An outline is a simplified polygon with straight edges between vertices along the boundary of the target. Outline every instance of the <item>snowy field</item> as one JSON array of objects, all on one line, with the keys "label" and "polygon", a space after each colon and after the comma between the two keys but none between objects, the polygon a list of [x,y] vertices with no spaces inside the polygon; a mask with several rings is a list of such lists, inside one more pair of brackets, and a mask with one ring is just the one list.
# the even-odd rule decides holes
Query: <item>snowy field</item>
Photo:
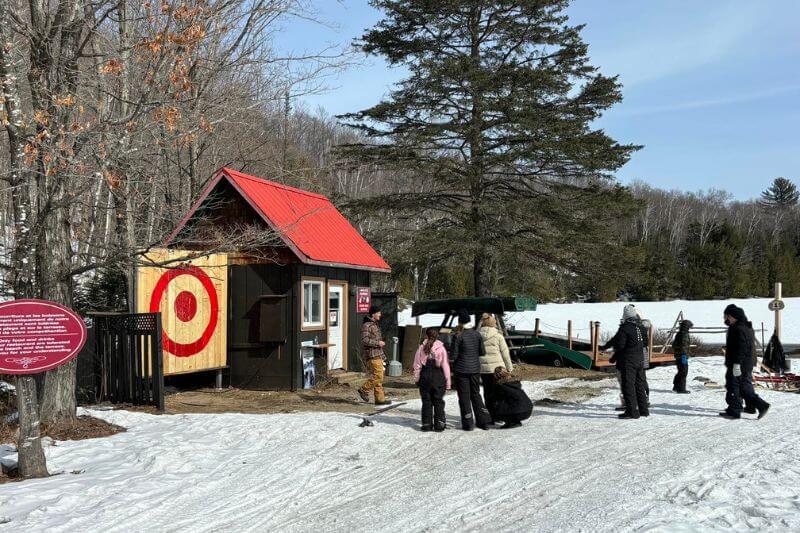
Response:
[{"label": "snowy field", "polygon": [[[96,531],[327,531],[331,532],[418,531],[800,531],[800,448],[796,445],[800,427],[800,395],[774,392],[761,393],[774,406],[764,419],[725,420],[716,415],[723,405],[723,390],[706,388],[691,379],[699,375],[722,380],[721,358],[704,358],[690,363],[691,395],[679,396],[670,392],[673,367],[650,370],[652,417],[621,422],[613,409],[618,397],[612,380],[591,383],[569,380],[525,384],[532,398],[544,398],[559,386],[599,387],[603,394],[582,404],[555,404],[535,408],[534,416],[519,429],[464,432],[452,428],[441,434],[418,432],[418,401],[379,417],[374,428],[358,428],[358,416],[330,413],[247,415],[240,414],[159,416],[121,411],[103,411],[91,413],[129,429],[106,439],[59,443],[46,449],[52,478],[0,485],[0,531],[51,532]],[[457,407],[454,396],[447,395],[448,423],[457,425]]]},{"label": "snowy field", "polygon": [[[715,300],[695,301],[679,300],[664,302],[633,302],[640,312],[658,328],[671,328],[680,311],[697,326],[714,327],[724,327],[722,315],[725,307],[731,302],[743,308],[757,331],[764,322],[767,341],[773,329],[774,313],[766,307],[771,299],[765,298],[748,299]],[[540,318],[540,327],[543,332],[566,335],[568,319],[573,321],[573,336],[589,340],[589,321],[600,321],[602,332],[612,334],[616,330],[626,302],[601,303],[540,304],[535,312],[509,313],[507,322],[522,330],[534,330],[536,317]],[[800,297],[784,299],[786,306],[782,314],[782,341],[786,344],[800,344]],[[420,318],[423,326],[439,326],[442,320],[442,315],[426,315]],[[399,321],[401,325],[416,323],[409,309],[400,314]],[[724,335],[710,334],[702,337],[705,342],[724,344]]]}]

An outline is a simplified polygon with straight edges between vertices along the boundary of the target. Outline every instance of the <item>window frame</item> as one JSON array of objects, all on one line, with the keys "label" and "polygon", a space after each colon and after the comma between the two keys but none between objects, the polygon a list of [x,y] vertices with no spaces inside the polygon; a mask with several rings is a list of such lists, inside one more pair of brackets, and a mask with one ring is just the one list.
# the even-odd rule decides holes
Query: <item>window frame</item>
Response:
[{"label": "window frame", "polygon": [[[300,319],[301,331],[322,331],[327,329],[327,283],[325,278],[313,277],[306,277],[301,277],[300,292]],[[306,288],[306,283],[319,284],[320,288],[320,318],[319,322],[305,322]]]}]

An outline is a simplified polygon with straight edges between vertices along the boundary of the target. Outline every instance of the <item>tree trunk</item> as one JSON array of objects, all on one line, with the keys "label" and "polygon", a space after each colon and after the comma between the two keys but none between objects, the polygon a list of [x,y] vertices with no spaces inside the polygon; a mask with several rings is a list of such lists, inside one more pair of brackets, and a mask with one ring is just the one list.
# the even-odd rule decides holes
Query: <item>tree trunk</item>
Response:
[{"label": "tree trunk", "polygon": [[32,478],[45,477],[49,475],[46,466],[46,459],[42,447],[37,402],[37,388],[34,376],[18,376],[16,383],[19,419],[18,462],[20,476],[24,478]]},{"label": "tree trunk", "polygon": [[474,261],[474,288],[475,296],[480,297],[485,297],[492,296],[491,265],[491,259],[485,250],[480,250],[476,255]]}]

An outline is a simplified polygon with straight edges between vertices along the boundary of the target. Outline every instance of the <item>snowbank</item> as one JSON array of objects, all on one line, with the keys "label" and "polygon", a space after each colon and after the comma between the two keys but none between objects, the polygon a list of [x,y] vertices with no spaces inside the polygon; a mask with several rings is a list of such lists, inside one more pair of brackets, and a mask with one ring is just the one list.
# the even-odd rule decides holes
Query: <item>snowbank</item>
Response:
[{"label": "snowbank", "polygon": [[[59,443],[46,449],[50,470],[62,473],[47,479],[0,485],[0,531],[330,531],[621,531],[800,530],[800,449],[795,444],[800,425],[800,395],[772,392],[761,394],[774,406],[766,418],[729,421],[716,416],[724,401],[723,390],[706,388],[691,378],[700,375],[721,381],[723,371],[719,357],[690,362],[691,395],[679,396],[669,392],[673,369],[665,366],[651,371],[652,417],[635,421],[619,421],[613,408],[618,399],[613,380],[589,383],[570,380],[525,384],[532,397],[541,398],[562,386],[600,387],[602,394],[583,404],[557,404],[538,407],[522,428],[510,431],[419,433],[417,401],[379,417],[374,428],[358,428],[358,416],[332,413],[257,415],[238,414],[159,416],[121,411],[91,413],[130,429],[107,439]],[[447,396],[448,422],[457,425],[457,406],[454,396]]]},{"label": "snowbank", "polygon": [[[722,316],[724,309],[730,302],[742,307],[758,331],[764,322],[766,341],[770,335],[773,327],[774,313],[766,307],[771,299],[763,298],[753,299],[712,300],[698,301],[678,300],[666,302],[633,302],[646,319],[650,319],[657,328],[671,328],[680,311],[697,326],[724,326]],[[625,302],[601,303],[540,304],[535,312],[509,313],[507,322],[521,329],[533,330],[536,317],[540,318],[540,328],[545,332],[566,335],[567,320],[573,320],[573,335],[582,339],[589,339],[589,321],[600,321],[603,333],[613,333],[618,325]],[[800,344],[800,297],[784,299],[786,306],[782,314],[782,339],[785,344]],[[423,326],[439,326],[442,320],[442,315],[426,315],[420,318]],[[724,344],[724,335],[716,334],[701,335],[705,342]],[[416,323],[409,309],[400,314],[399,321],[401,325]]]}]

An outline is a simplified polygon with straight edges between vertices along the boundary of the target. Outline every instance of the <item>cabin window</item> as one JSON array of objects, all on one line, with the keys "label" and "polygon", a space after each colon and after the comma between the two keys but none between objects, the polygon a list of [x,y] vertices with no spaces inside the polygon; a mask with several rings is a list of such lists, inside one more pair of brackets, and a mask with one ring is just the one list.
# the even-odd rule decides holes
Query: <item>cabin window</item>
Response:
[{"label": "cabin window", "polygon": [[324,324],[323,320],[324,314],[324,302],[323,298],[324,292],[324,280],[312,279],[303,279],[302,284],[302,329],[324,329]]}]

